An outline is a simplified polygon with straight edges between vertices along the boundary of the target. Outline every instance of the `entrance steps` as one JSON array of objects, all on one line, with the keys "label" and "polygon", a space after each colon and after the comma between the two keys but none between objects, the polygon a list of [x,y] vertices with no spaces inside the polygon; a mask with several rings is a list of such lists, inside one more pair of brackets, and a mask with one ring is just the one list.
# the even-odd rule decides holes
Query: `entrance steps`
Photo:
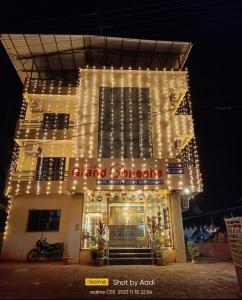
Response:
[{"label": "entrance steps", "polygon": [[137,264],[144,265],[149,265],[153,264],[153,252],[151,248],[109,248],[109,264],[112,265],[139,265]]}]

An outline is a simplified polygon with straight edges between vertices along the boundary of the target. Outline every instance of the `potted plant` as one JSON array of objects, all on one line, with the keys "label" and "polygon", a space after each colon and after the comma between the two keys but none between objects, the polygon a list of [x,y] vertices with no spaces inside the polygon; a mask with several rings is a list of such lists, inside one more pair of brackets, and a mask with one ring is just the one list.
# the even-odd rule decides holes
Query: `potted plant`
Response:
[{"label": "potted plant", "polygon": [[197,261],[198,256],[199,258],[199,248],[197,244],[193,241],[188,241],[187,244],[187,248],[190,255],[192,259],[192,263],[196,263]]},{"label": "potted plant", "polygon": [[96,263],[97,255],[97,248],[96,247],[92,247],[91,249],[90,247],[90,253],[92,261],[92,264],[95,264]]},{"label": "potted plant", "polygon": [[98,266],[102,266],[104,265],[105,245],[105,240],[103,236],[104,236],[105,232],[105,225],[100,219],[99,224],[98,232],[97,245],[97,252],[96,265]]},{"label": "potted plant", "polygon": [[97,252],[96,265],[101,267],[102,266],[104,265],[104,258],[105,260],[104,255],[104,249],[102,250],[98,250]]},{"label": "potted plant", "polygon": [[66,254],[64,258],[64,261],[66,265],[70,265],[72,262],[72,257],[69,255],[68,250],[68,243],[66,246]]},{"label": "potted plant", "polygon": [[157,232],[154,237],[154,250],[156,262],[156,264],[160,266],[164,265],[163,251],[162,249],[163,243],[163,239],[160,233],[158,232]]},{"label": "potted plant", "polygon": [[159,266],[163,266],[164,264],[163,252],[161,248],[160,250],[155,251],[156,264]]},{"label": "potted plant", "polygon": [[97,249],[100,250],[104,250],[105,246],[105,239],[103,237],[99,236],[97,240]]},{"label": "potted plant", "polygon": [[105,244],[105,239],[103,237],[99,236],[99,238],[97,240],[97,252],[96,265],[99,266],[103,266],[104,264],[104,256],[105,252],[104,248]]}]

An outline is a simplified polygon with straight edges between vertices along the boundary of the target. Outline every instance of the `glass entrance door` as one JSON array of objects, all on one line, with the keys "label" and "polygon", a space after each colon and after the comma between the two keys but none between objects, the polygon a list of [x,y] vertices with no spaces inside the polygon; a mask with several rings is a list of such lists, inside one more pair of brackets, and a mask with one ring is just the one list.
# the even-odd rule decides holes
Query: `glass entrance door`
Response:
[{"label": "glass entrance door", "polygon": [[109,205],[109,242],[111,247],[140,247],[144,246],[145,241],[144,208],[144,204],[140,203],[131,203],[127,204],[119,203],[113,203]]}]

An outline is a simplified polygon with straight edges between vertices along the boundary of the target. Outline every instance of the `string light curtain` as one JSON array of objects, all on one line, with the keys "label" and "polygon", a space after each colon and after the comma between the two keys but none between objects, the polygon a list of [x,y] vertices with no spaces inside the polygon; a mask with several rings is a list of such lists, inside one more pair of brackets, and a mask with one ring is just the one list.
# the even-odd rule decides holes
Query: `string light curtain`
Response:
[{"label": "string light curtain", "polygon": [[112,157],[137,158],[147,158],[152,157],[152,143],[150,97],[149,88],[133,87],[100,87],[100,96],[99,107],[100,111],[99,120],[99,136],[98,140],[99,150],[99,157],[103,157],[108,158]]}]

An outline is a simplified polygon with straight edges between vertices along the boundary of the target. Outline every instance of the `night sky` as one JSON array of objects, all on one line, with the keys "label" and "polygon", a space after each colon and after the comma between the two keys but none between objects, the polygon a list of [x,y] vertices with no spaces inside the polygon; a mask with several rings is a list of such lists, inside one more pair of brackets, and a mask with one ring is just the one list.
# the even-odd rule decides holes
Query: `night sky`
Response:
[{"label": "night sky", "polygon": [[[192,202],[193,210],[189,213],[202,212],[242,205],[242,171],[242,101],[241,97],[242,77],[242,1],[206,0],[183,0],[165,1],[113,1],[112,5],[99,1],[98,5],[93,2],[77,5],[78,1],[57,2],[49,1],[48,7],[43,1],[39,2],[8,1],[0,19],[0,33],[35,33],[90,34],[147,39],[191,41],[194,45],[186,65],[190,73],[190,81],[196,132],[202,174],[204,185],[204,192],[197,196]],[[2,46],[0,46],[0,84],[1,90],[0,99],[1,103],[0,116],[0,188],[2,195],[6,171],[9,165],[12,148],[15,125],[21,102],[21,83]]]}]

